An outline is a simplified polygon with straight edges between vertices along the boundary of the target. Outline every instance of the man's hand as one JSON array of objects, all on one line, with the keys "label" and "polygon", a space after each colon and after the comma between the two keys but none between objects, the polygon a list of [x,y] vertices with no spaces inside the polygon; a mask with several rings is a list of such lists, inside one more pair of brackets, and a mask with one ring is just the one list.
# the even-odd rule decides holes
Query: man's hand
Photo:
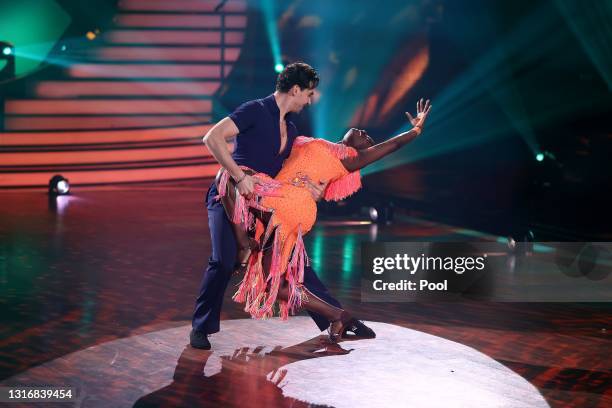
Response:
[{"label": "man's hand", "polygon": [[238,192],[243,196],[249,200],[252,196],[256,185],[262,183],[258,179],[246,173],[244,177],[237,185]]},{"label": "man's hand", "polygon": [[324,193],[329,181],[321,180],[317,183],[313,183],[309,178],[305,180],[306,182],[305,187],[309,190],[316,203],[323,197]]},{"label": "man's hand", "polygon": [[410,122],[414,127],[418,127],[422,130],[424,126],[426,120],[431,108],[430,100],[424,101],[422,97],[417,103],[417,116],[415,119],[409,112],[405,112]]}]

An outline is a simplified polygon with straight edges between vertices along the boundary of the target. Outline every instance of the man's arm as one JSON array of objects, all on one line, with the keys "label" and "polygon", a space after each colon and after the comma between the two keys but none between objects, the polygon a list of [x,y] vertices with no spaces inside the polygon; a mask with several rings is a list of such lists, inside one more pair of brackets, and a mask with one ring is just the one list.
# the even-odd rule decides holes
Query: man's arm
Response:
[{"label": "man's arm", "polygon": [[240,131],[232,119],[226,117],[213,126],[206,134],[203,138],[203,141],[215,159],[228,171],[232,178],[236,181],[238,189],[241,195],[248,196],[253,192],[255,183],[257,183],[255,179],[244,172],[233,159],[227,147],[228,140],[237,136]]}]

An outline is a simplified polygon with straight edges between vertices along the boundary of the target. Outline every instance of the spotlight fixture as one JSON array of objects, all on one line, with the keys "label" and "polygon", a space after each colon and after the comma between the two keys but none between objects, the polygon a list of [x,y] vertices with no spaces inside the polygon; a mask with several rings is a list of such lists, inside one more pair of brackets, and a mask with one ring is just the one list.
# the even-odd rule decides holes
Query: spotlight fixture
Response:
[{"label": "spotlight fixture", "polygon": [[369,207],[368,212],[370,220],[374,223],[380,224],[384,224],[388,225],[392,223],[393,219],[394,211],[394,206],[392,202],[382,204],[371,207]]},{"label": "spotlight fixture", "polygon": [[369,210],[369,215],[370,219],[372,222],[376,222],[378,219],[378,210],[374,207],[370,207]]},{"label": "spotlight fixture", "polygon": [[49,183],[49,191],[48,189],[50,195],[65,195],[69,193],[70,188],[68,179],[64,178],[63,176],[58,174],[52,177]]},{"label": "spotlight fixture", "polygon": [[510,252],[514,252],[516,249],[516,243],[515,239],[511,236],[508,236],[506,240],[506,244]]},{"label": "spotlight fixture", "polygon": [[538,162],[542,162],[544,159],[544,154],[542,153],[537,153],[535,157]]},{"label": "spotlight fixture", "polygon": [[284,69],[284,65],[281,63],[277,63],[274,68],[277,73],[281,73]]},{"label": "spotlight fixture", "polygon": [[0,81],[4,80],[13,79],[15,76],[15,55],[14,48],[13,44],[8,42],[0,41],[0,51],[1,49],[0,57],[0,61],[7,61],[1,69],[0,67]]}]

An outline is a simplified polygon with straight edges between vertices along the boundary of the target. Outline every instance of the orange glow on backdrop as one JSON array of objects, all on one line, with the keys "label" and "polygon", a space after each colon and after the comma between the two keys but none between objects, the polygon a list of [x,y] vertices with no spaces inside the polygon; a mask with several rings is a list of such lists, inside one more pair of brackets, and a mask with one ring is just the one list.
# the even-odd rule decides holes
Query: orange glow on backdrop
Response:
[{"label": "orange glow on backdrop", "polygon": [[[422,77],[429,65],[429,47],[425,37],[421,36],[398,52],[396,58],[390,62],[381,74],[380,79],[368,97],[354,112],[349,125],[353,127],[367,127],[379,125],[386,120],[388,115],[400,107],[398,106],[414,86]],[[390,77],[393,81],[389,82]]]},{"label": "orange glow on backdrop", "polygon": [[364,109],[362,123],[368,123],[372,118],[375,111],[375,109],[378,103],[378,94],[372,94],[368,99]]},{"label": "orange glow on backdrop", "polygon": [[385,118],[396,106],[422,76],[429,64],[429,49],[428,45],[424,45],[419,50],[415,56],[406,64],[403,70],[399,73],[390,90],[380,111],[379,120],[384,120]]},{"label": "orange glow on backdrop", "polygon": [[366,101],[361,104],[356,110],[350,122],[350,127],[357,127],[366,126],[370,119],[371,119],[378,102],[378,94],[373,94],[368,97]]}]

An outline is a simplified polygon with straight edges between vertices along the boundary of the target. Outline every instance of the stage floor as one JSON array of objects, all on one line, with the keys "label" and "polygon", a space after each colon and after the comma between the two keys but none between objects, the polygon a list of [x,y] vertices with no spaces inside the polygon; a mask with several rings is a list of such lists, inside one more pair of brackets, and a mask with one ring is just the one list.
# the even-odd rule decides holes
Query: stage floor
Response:
[{"label": "stage floor", "polygon": [[[307,317],[281,322],[253,322],[231,298],[237,277],[226,292],[221,333],[212,336],[214,352],[194,350],[186,345],[190,315],[210,247],[204,202],[205,185],[176,186],[136,186],[128,188],[80,189],[51,206],[42,192],[0,192],[0,275],[2,280],[1,385],[79,380],[95,383],[82,407],[112,402],[114,406],[197,406],[296,406],[321,405],[346,406],[346,400],[369,407],[373,402],[365,397],[366,383],[380,385],[379,389],[398,394],[398,378],[409,384],[430,384],[427,393],[435,393],[435,369],[427,376],[408,363],[418,356],[408,345],[432,342],[448,351],[459,345],[467,346],[460,358],[443,360],[437,368],[479,373],[465,362],[478,362],[505,375],[507,380],[478,385],[472,390],[499,389],[501,384],[516,387],[498,391],[503,395],[517,391],[515,398],[528,406],[612,407],[610,341],[611,305],[607,303],[504,303],[468,301],[449,303],[360,303],[359,244],[366,240],[460,240],[466,230],[410,218],[375,230],[370,224],[322,222],[307,236],[306,244],[316,272],[348,310],[375,326],[381,335],[377,339],[345,342],[336,347],[326,346]],[[368,367],[354,373],[341,362],[367,351]],[[456,381],[441,373],[437,386],[442,398],[451,398]],[[326,372],[346,373],[330,395],[325,387]],[[433,406],[436,399],[399,399],[395,401]],[[514,406],[501,399],[486,400],[484,392],[482,401],[498,401],[484,406]],[[400,370],[383,358],[396,355]],[[469,377],[463,378],[466,396],[470,393]],[[355,401],[342,397],[342,393],[364,397]],[[395,368],[401,376],[389,375]]]}]

